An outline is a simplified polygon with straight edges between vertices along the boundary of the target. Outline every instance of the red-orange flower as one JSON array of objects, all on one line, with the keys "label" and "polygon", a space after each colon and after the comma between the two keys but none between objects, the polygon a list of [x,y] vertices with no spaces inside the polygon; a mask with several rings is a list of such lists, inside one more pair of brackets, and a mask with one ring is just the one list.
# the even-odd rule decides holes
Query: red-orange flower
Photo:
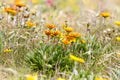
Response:
[{"label": "red-orange flower", "polygon": [[66,45],[70,44],[70,41],[66,39],[64,39],[63,38],[62,43]]},{"label": "red-orange flower", "polygon": [[46,30],[44,31],[46,35],[51,36],[49,35],[53,34],[53,31],[50,30]]},{"label": "red-orange flower", "polygon": [[46,24],[46,27],[50,29],[52,29],[56,27],[54,24]]},{"label": "red-orange flower", "polygon": [[51,34],[49,30],[46,30],[44,31],[46,35],[50,35]]},{"label": "red-orange flower", "polygon": [[53,33],[55,36],[60,35],[60,31],[54,31],[54,33]]}]

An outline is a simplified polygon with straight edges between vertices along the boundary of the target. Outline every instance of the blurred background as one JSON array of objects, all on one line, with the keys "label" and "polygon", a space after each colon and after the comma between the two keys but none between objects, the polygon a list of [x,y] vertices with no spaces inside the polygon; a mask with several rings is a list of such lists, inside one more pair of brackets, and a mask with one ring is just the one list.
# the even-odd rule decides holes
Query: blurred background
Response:
[{"label": "blurred background", "polygon": [[[33,4],[46,5],[53,6],[53,5],[59,8],[59,7],[64,8],[70,8],[75,10],[76,11],[80,9],[78,8],[91,9],[97,9],[95,8],[99,9],[97,8],[105,10],[104,9],[112,10],[110,9],[116,9],[120,7],[120,5],[119,7],[120,1],[118,0],[19,0],[27,4]],[[0,0],[3,4],[3,2],[7,3],[12,4],[16,1],[20,1],[18,0]]]}]

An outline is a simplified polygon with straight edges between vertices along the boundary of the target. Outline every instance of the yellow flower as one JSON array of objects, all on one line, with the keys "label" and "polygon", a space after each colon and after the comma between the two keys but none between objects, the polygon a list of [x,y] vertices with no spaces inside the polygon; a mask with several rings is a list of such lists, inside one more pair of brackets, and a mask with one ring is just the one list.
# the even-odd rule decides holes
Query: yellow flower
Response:
[{"label": "yellow flower", "polygon": [[95,80],[108,80],[110,79],[104,78],[96,77]]},{"label": "yellow flower", "polygon": [[63,78],[57,78],[57,80],[66,80]]},{"label": "yellow flower", "polygon": [[66,24],[62,24],[62,27],[63,29],[67,27],[67,25]]},{"label": "yellow flower", "polygon": [[61,38],[65,38],[66,37],[65,34],[61,33],[60,36]]},{"label": "yellow flower", "polygon": [[86,42],[86,40],[81,40],[81,43],[85,44]]},{"label": "yellow flower", "polygon": [[101,14],[100,12],[100,16],[104,17],[105,18],[112,16],[109,14],[111,13],[106,12],[102,12]]},{"label": "yellow flower", "polygon": [[81,63],[85,63],[84,59],[80,58],[77,57],[71,54],[70,55],[70,59]]},{"label": "yellow flower", "polygon": [[29,21],[27,21],[26,24],[27,26],[31,28],[31,27],[36,26],[36,24]]},{"label": "yellow flower", "polygon": [[115,21],[114,23],[118,26],[120,26],[120,21]]},{"label": "yellow flower", "polygon": [[120,41],[120,37],[116,37],[116,40],[119,41]]},{"label": "yellow flower", "polygon": [[69,27],[67,27],[63,29],[67,32],[72,32],[73,30],[73,28]]},{"label": "yellow flower", "polygon": [[17,12],[15,12],[17,11],[11,8],[6,8],[3,10],[6,10],[4,11],[13,15],[16,15]]},{"label": "yellow flower", "polygon": [[52,29],[56,27],[54,24],[46,24],[46,28],[47,27],[50,29]]},{"label": "yellow flower", "polygon": [[76,42],[76,38],[74,38],[69,41],[71,42]]},{"label": "yellow flower", "polygon": [[27,75],[27,80],[38,80],[38,78],[37,74],[35,75]]},{"label": "yellow flower", "polygon": [[63,38],[62,43],[66,45],[70,44],[70,41],[66,40],[68,39],[64,39]]},{"label": "yellow flower", "polygon": [[6,49],[2,51],[5,53],[9,53],[13,51],[10,49]]}]

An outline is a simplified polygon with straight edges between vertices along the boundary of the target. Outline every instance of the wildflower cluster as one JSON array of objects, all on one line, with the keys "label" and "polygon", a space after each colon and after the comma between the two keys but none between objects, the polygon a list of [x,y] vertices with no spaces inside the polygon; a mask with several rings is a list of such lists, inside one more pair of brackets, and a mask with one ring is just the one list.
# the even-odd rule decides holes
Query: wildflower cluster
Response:
[{"label": "wildflower cluster", "polygon": [[66,32],[61,34],[62,42],[63,44],[67,45],[71,43],[77,42],[77,40],[81,38],[82,35],[80,33],[76,32],[74,32],[72,27],[64,26],[63,27],[63,28],[65,31]]},{"label": "wildflower cluster", "polygon": [[[21,68],[25,68],[26,73],[19,74],[15,71],[8,69],[7,70],[3,69],[3,71],[8,71],[12,72],[17,80],[23,80],[25,77],[25,80],[40,80],[38,79],[45,80],[113,80],[119,80],[119,76],[120,70],[119,71],[120,48],[120,21],[118,17],[117,19],[115,14],[110,14],[114,12],[111,12],[105,8],[103,9],[87,10],[87,7],[83,7],[86,5],[91,4],[93,0],[55,0],[8,0],[12,3],[3,4],[6,0],[2,0],[3,3],[0,4],[0,52],[1,50],[0,57],[0,65],[1,63],[0,72],[0,78],[1,80],[2,71],[1,67],[19,68],[15,70],[21,71]],[[100,3],[98,7],[100,8],[105,7]],[[80,3],[83,5],[79,5],[82,9],[78,8],[78,4]],[[61,10],[62,7],[58,5],[62,5],[64,9]],[[74,9],[70,9],[71,5]],[[101,0],[100,2],[106,1],[105,0]],[[72,22],[69,25],[68,22]],[[63,22],[65,19],[65,23]],[[37,73],[38,74],[32,74]],[[80,13],[75,13],[78,12]],[[117,10],[116,13],[117,15]]]},{"label": "wildflower cluster", "polygon": [[44,31],[47,36],[50,37],[55,37],[60,35],[61,33],[61,32],[57,30],[52,30],[57,27],[56,26],[55,24],[46,24],[46,27],[49,29]]}]

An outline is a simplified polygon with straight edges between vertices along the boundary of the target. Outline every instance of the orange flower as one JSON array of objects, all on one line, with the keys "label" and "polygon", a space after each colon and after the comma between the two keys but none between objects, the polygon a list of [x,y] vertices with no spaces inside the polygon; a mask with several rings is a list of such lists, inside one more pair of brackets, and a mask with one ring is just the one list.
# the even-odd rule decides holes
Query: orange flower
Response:
[{"label": "orange flower", "polygon": [[13,15],[16,15],[17,12],[15,12],[17,11],[11,8],[6,8],[3,10],[6,10],[4,11]]},{"label": "orange flower", "polygon": [[104,17],[105,18],[112,16],[109,14],[111,13],[106,12],[102,12],[101,14],[100,12],[100,16]]},{"label": "orange flower", "polygon": [[67,32],[72,32],[73,30],[73,28],[69,27],[67,27],[63,29]]},{"label": "orange flower", "polygon": [[54,31],[50,30],[50,34],[51,32],[50,36],[52,37],[56,36],[54,34]]},{"label": "orange flower", "polygon": [[26,24],[27,26],[31,28],[31,27],[36,26],[36,24],[29,21],[27,21]]},{"label": "orange flower", "polygon": [[75,38],[77,38],[81,37],[81,34],[76,32],[72,32],[68,35]]},{"label": "orange flower", "polygon": [[65,38],[69,40],[73,39],[75,37],[68,35],[66,35]]},{"label": "orange flower", "polygon": [[19,7],[24,7],[26,5],[19,0],[16,0],[15,3],[16,6]]},{"label": "orange flower", "polygon": [[53,37],[54,36],[54,32],[51,30],[45,30],[45,34],[48,36],[52,36]]},{"label": "orange flower", "polygon": [[51,34],[50,30],[45,30],[45,32],[44,30],[45,34],[49,36]]},{"label": "orange flower", "polygon": [[60,31],[54,31],[54,33],[53,33],[55,36],[60,35]]},{"label": "orange flower", "polygon": [[75,32],[72,32],[70,33],[64,37],[71,42],[76,42],[77,38],[79,38],[81,35],[80,34]]},{"label": "orange flower", "polygon": [[63,38],[62,43],[66,45],[70,44],[70,41],[66,40],[68,39],[64,39]]},{"label": "orange flower", "polygon": [[46,24],[46,28],[47,27],[50,29],[52,29],[56,27],[54,24]]}]

